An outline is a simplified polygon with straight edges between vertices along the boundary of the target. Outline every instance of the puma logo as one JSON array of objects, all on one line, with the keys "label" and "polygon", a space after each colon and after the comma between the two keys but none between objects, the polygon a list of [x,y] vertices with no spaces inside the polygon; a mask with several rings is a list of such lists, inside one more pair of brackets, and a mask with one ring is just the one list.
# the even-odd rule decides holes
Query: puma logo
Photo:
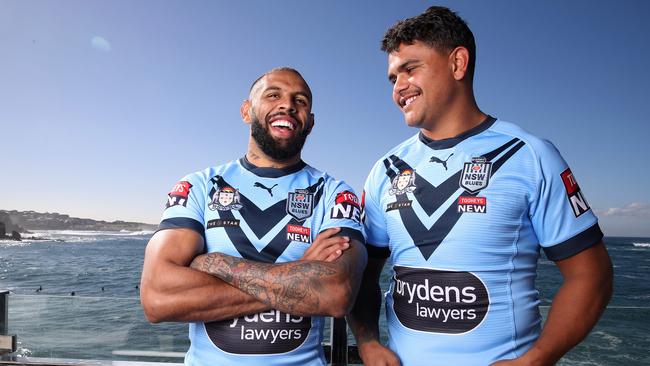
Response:
[{"label": "puma logo", "polygon": [[441,163],[445,169],[446,171],[447,169],[447,162],[450,157],[454,155],[453,154],[452,152],[444,161],[434,156],[431,157],[430,162]]},{"label": "puma logo", "polygon": [[272,189],[276,186],[278,185],[276,184],[269,188],[265,186],[262,183],[256,182],[254,184],[254,187],[258,187],[263,189],[267,191],[270,195],[272,198],[273,196]]}]

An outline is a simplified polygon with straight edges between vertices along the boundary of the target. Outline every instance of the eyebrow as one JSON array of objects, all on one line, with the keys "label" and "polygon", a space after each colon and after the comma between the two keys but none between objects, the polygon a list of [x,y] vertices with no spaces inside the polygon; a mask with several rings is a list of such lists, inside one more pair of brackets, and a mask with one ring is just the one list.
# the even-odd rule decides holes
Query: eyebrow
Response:
[{"label": "eyebrow", "polygon": [[[418,59],[408,59],[398,66],[396,71],[398,72],[402,71],[408,67],[409,66],[415,63],[419,63],[421,61]],[[389,81],[393,81],[392,80],[395,76],[395,74],[391,73],[389,73],[388,76]]]},{"label": "eyebrow", "polygon": [[[262,93],[265,93],[269,91],[281,91],[283,90],[279,87],[275,86],[269,86],[263,90]],[[298,92],[295,93],[295,94],[303,96],[306,98],[311,102],[311,96],[309,93],[300,91]]]}]

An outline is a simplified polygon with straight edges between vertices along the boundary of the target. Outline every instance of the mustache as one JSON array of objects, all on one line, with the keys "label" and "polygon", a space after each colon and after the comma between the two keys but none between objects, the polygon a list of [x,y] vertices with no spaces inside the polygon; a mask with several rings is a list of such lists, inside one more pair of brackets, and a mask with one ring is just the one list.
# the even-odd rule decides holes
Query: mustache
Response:
[{"label": "mustache", "polygon": [[280,111],[266,116],[265,121],[267,122],[273,118],[277,116],[286,116],[292,118],[294,121],[299,122],[300,122],[298,118],[293,114],[284,112],[285,111]]}]

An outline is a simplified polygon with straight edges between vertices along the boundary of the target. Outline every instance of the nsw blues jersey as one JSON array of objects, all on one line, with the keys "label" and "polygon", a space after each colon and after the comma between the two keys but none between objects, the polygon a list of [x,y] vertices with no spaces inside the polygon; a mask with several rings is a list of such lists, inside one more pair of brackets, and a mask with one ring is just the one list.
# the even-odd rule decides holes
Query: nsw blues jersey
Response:
[{"label": "nsw blues jersey", "polygon": [[[292,167],[284,169],[260,168],[242,159],[186,176],[170,191],[160,228],[192,228],[205,237],[206,252],[217,252],[261,262],[276,263],[299,260],[320,231],[335,227],[342,227],[341,234],[364,242],[360,220],[360,207],[356,196],[350,187],[302,162]],[[184,362],[189,365],[323,365],[325,361],[322,348],[323,316],[304,317],[287,314],[276,309],[231,320],[189,324],[191,345]]]},{"label": "nsw blues jersey", "polygon": [[366,183],[362,201],[369,253],[373,254],[373,247],[388,247],[393,268],[392,282],[386,298],[390,348],[398,354],[404,365],[487,365],[497,360],[518,357],[528,350],[539,335],[541,326],[538,296],[534,284],[540,247],[552,261],[567,258],[599,242],[602,237],[597,221],[567,164],[552,144],[529,134],[513,124],[489,118],[477,127],[455,138],[433,141],[419,134],[400,144],[379,160],[370,173]]}]

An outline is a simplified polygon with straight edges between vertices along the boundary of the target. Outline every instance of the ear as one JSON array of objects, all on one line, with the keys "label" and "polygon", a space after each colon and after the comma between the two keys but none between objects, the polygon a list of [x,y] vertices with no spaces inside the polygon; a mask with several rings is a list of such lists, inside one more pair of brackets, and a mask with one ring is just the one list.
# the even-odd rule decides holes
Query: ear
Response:
[{"label": "ear", "polygon": [[252,104],[248,99],[243,101],[240,108],[240,112],[242,119],[246,124],[250,124],[252,122],[251,113]]},{"label": "ear", "polygon": [[314,114],[312,113],[310,113],[310,114],[307,121],[308,134],[310,134],[314,126],[315,122]]},{"label": "ear", "polygon": [[465,47],[459,46],[454,49],[450,54],[449,59],[453,76],[455,80],[460,81],[464,79],[467,73],[469,62],[469,51]]}]

